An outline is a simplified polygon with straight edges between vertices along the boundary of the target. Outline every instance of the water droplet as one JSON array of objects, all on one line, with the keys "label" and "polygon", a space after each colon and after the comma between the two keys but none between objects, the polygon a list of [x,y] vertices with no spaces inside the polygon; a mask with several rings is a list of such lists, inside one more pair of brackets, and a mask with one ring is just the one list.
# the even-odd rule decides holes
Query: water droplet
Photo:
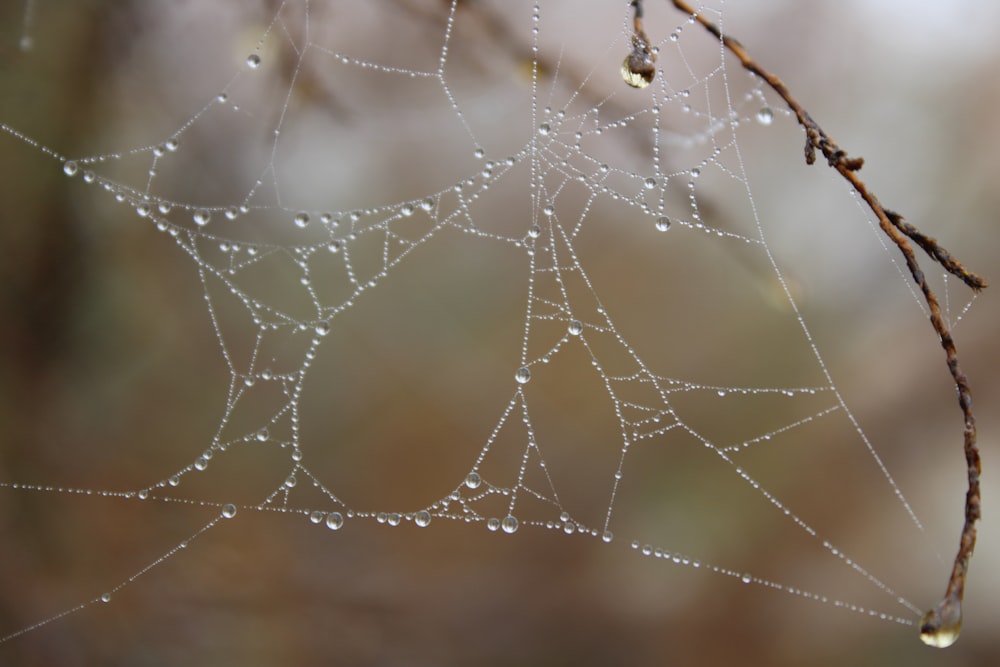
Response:
[{"label": "water droplet", "polygon": [[671,219],[665,216],[662,216],[657,219],[656,224],[656,229],[659,231],[664,232],[669,230],[671,226]]},{"label": "water droplet", "polygon": [[430,197],[426,197],[420,204],[420,207],[425,211],[430,211],[433,209],[435,202],[434,198]]},{"label": "water droplet", "polygon": [[415,210],[415,208],[412,204],[408,203],[402,206],[400,210],[401,214],[406,217],[412,216]]},{"label": "water droplet", "polygon": [[139,216],[144,218],[149,216],[152,210],[150,204],[145,202],[140,204],[136,207],[136,211]]},{"label": "water droplet", "polygon": [[927,645],[938,648],[945,648],[953,644],[958,639],[962,625],[961,603],[955,603],[949,600],[945,599],[921,618],[920,625],[920,638]]},{"label": "water droplet", "polygon": [[691,178],[694,179],[699,178],[701,174],[701,169],[696,167],[691,169],[689,173]]},{"label": "water droplet", "polygon": [[293,220],[295,225],[300,228],[304,228],[308,225],[310,220],[310,216],[305,212],[299,212],[294,216]]},{"label": "water droplet", "polygon": [[193,219],[196,224],[200,226],[204,226],[210,222],[211,216],[210,212],[204,209],[198,209],[193,215]]},{"label": "water droplet", "polygon": [[222,517],[229,519],[234,517],[237,513],[237,509],[236,505],[231,503],[226,503],[222,508],[221,513]]},{"label": "water droplet", "polygon": [[159,201],[157,208],[160,213],[164,215],[169,214],[172,209],[172,205],[168,202],[164,201]]},{"label": "water droplet", "polygon": [[294,475],[290,475],[285,479],[284,486],[287,488],[294,488],[297,484],[297,479]]},{"label": "water droplet", "polygon": [[269,430],[265,427],[258,430],[255,437],[258,441],[263,442],[267,441],[269,437]]},{"label": "water droplet", "polygon": [[316,323],[314,329],[316,334],[322,336],[328,335],[331,329],[330,323],[326,320],[321,320]]},{"label": "water droplet", "polygon": [[644,180],[644,187],[651,190],[655,188],[657,184],[656,180],[651,177]]},{"label": "water droplet", "polygon": [[85,170],[83,175],[83,179],[85,183],[93,183],[96,179],[96,175],[93,171]]},{"label": "water droplet", "polygon": [[173,152],[177,150],[179,144],[177,138],[169,138],[164,144],[167,150]]},{"label": "water droplet", "polygon": [[341,250],[342,246],[341,241],[337,240],[333,240],[328,243],[327,247],[330,253],[337,253]]},{"label": "water droplet", "polygon": [[531,378],[531,374],[530,370],[526,367],[520,367],[515,374],[515,379],[518,383],[523,384],[529,382]]},{"label": "water droplet", "polygon": [[542,123],[538,129],[538,133],[543,136],[548,136],[551,132],[551,126],[547,123]]},{"label": "water droplet", "polygon": [[511,534],[517,531],[518,527],[518,521],[515,517],[511,515],[507,515],[501,522],[501,526],[502,530],[506,533]]},{"label": "water droplet", "polygon": [[500,520],[494,517],[492,517],[487,520],[487,527],[491,532],[495,532],[499,529],[501,524]]},{"label": "water droplet", "polygon": [[137,496],[140,500],[144,500],[148,499],[149,495],[149,493],[148,489],[142,489],[137,492]]},{"label": "water droplet", "polygon": [[180,481],[179,476],[177,475],[173,475],[168,479],[168,483],[171,487],[175,487],[179,485]]},{"label": "water droplet", "polygon": [[331,530],[338,530],[343,526],[344,518],[340,512],[330,512],[326,518],[326,526]]},{"label": "water droplet", "polygon": [[415,524],[420,527],[425,527],[429,525],[431,521],[431,514],[426,510],[422,510],[417,512],[414,518]]},{"label": "water droplet", "polygon": [[246,62],[247,66],[252,69],[256,69],[260,66],[261,62],[261,58],[256,54],[252,54],[247,57]]},{"label": "water droplet", "polygon": [[74,160],[68,160],[63,163],[63,170],[66,175],[71,177],[76,175],[79,169],[78,165]]},{"label": "water droplet", "polygon": [[471,472],[466,476],[465,483],[466,487],[470,489],[475,489],[479,487],[481,483],[481,476],[476,472]]},{"label": "water droplet", "polygon": [[603,532],[601,539],[605,543],[610,543],[613,539],[613,533],[608,530]]},{"label": "water droplet", "polygon": [[554,215],[555,209],[554,211],[554,207],[550,204],[545,206],[542,211],[545,216],[550,216]]},{"label": "water droplet", "polygon": [[653,62],[652,54],[644,53],[642,49],[637,48],[624,59],[621,68],[621,74],[623,79],[628,85],[638,89],[646,88],[651,83],[655,76],[655,69]]},{"label": "water droplet", "polygon": [[481,147],[477,147],[474,151],[474,157],[478,159],[482,159],[485,155],[485,150]]},{"label": "water droplet", "polygon": [[753,578],[751,574],[749,573],[744,573],[741,577],[741,581],[746,584],[752,583],[753,579]]},{"label": "water droplet", "polygon": [[766,126],[772,124],[774,116],[773,110],[770,108],[765,106],[760,109],[757,113],[757,119],[759,123]]},{"label": "water droplet", "polygon": [[108,592],[104,592],[99,598],[102,603],[106,603],[110,602],[111,598],[112,598],[111,593]]},{"label": "water droplet", "polygon": [[324,512],[318,511],[312,511],[309,516],[309,521],[313,524],[318,524],[322,522],[325,516]]},{"label": "water droplet", "polygon": [[396,513],[390,513],[387,517],[387,521],[388,525],[393,526],[398,526],[400,523],[402,518],[400,514]]},{"label": "water droplet", "polygon": [[204,471],[208,466],[208,460],[203,456],[198,458],[194,464],[194,468],[199,471]]},{"label": "water droplet", "polygon": [[534,239],[540,237],[542,232],[541,228],[537,225],[532,225],[528,231],[528,236]]},{"label": "water droplet", "polygon": [[574,319],[569,322],[568,328],[568,332],[572,335],[580,335],[583,331],[583,323],[578,320]]}]

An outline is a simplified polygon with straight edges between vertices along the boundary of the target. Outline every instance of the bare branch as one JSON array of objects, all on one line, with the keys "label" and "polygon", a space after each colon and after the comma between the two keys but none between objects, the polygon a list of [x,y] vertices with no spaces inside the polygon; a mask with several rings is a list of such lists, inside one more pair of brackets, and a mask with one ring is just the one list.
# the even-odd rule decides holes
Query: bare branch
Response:
[{"label": "bare branch", "polygon": [[920,634],[922,640],[931,646],[946,647],[956,640],[961,628],[961,607],[969,564],[974,550],[977,532],[976,523],[981,517],[980,473],[981,469],[980,457],[976,441],[976,421],[972,409],[971,390],[966,376],[960,369],[955,342],[942,315],[938,299],[928,284],[907,237],[911,239],[935,261],[977,292],[986,287],[986,280],[968,270],[935,240],[905,221],[902,216],[885,208],[857,174],[865,161],[860,157],[851,157],[814,121],[781,80],[752,59],[740,42],[724,34],[683,0],[672,0],[674,6],[697,21],[707,30],[721,40],[724,46],[739,59],[744,68],[762,78],[785,102],[793,112],[806,133],[805,158],[808,164],[814,164],[817,151],[821,152],[830,166],[843,176],[868,205],[876,217],[882,230],[901,251],[910,274],[922,293],[930,312],[930,320],[944,350],[948,367],[956,387],[964,422],[963,440],[968,480],[963,526],[958,550],[943,599],[921,619]]}]

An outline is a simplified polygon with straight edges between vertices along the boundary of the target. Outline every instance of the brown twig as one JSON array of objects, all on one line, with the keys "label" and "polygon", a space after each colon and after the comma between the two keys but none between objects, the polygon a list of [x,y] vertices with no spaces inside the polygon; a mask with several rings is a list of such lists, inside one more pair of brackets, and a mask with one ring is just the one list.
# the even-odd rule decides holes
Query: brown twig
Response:
[{"label": "brown twig", "polygon": [[973,553],[977,535],[976,524],[981,515],[980,477],[981,471],[980,457],[976,441],[976,426],[969,383],[959,364],[955,342],[944,319],[936,296],[928,284],[907,237],[911,239],[946,270],[956,276],[976,292],[987,286],[984,279],[968,270],[933,239],[903,220],[902,216],[883,207],[857,174],[863,165],[863,158],[850,156],[829,137],[794,97],[782,81],[753,60],[738,41],[722,33],[718,27],[706,19],[682,0],[672,0],[675,7],[693,18],[722,42],[725,47],[739,59],[743,67],[763,79],[785,102],[793,112],[806,133],[805,158],[808,164],[814,164],[817,151],[821,152],[830,166],[843,176],[868,205],[876,217],[882,230],[900,250],[910,274],[922,293],[930,313],[930,320],[944,350],[948,367],[956,387],[964,422],[964,445],[968,482],[963,525],[959,547],[943,599],[921,619],[920,634],[925,643],[941,647],[949,645],[957,638],[961,625],[961,606],[970,559]]}]

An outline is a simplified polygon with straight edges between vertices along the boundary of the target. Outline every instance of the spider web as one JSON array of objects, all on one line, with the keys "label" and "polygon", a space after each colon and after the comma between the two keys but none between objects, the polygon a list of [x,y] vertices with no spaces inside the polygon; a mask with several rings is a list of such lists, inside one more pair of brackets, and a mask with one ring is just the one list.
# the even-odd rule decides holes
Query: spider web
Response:
[{"label": "spider web", "polygon": [[[89,635],[84,654],[113,662],[149,652],[180,659],[182,641],[197,661],[233,654],[235,608],[263,617],[286,603],[305,609],[308,639],[247,639],[243,651],[295,644],[308,656],[336,656],[351,664],[406,660],[456,661],[440,636],[429,650],[419,637],[448,627],[492,659],[529,655],[536,614],[564,615],[582,605],[598,627],[615,613],[644,618],[620,632],[641,632],[648,621],[721,613],[762,633],[771,623],[850,624],[910,640],[948,565],[909,483],[898,478],[913,449],[880,418],[884,339],[854,334],[877,316],[858,305],[859,273],[879,275],[886,292],[865,297],[902,318],[925,319],[923,307],[870,217],[850,194],[824,180],[825,198],[810,211],[790,211],[757,189],[774,153],[791,162],[800,136],[793,118],[701,28],[666,6],[648,6],[645,21],[660,69],[648,89],[629,89],[618,70],[631,42],[631,9],[624,1],[581,11],[571,3],[303,2],[245,7],[133,9],[112,18],[143,35],[108,79],[106,126],[71,149],[30,126],[3,125],[8,144],[59,167],[88,243],[126,267],[101,287],[138,311],[126,317],[111,304],[88,306],[83,332],[98,349],[69,384],[70,419],[34,457],[17,442],[1,488],[25,522],[78,525],[45,547],[25,538],[22,560],[46,554],[34,593],[11,587],[0,649],[69,664],[68,656],[46,642]],[[906,361],[940,382],[918,400],[951,400],[931,332],[917,327]],[[129,624],[135,613],[154,626],[177,605],[221,643]],[[565,593],[562,569],[581,569],[618,607]],[[972,301],[941,278],[953,325]],[[488,606],[511,596],[506,614],[486,624]],[[581,660],[612,661],[580,638]],[[722,4],[698,9],[727,30]],[[274,596],[260,581],[293,570]],[[88,386],[104,372],[113,385],[87,397]],[[119,357],[118,336],[146,352]],[[211,609],[197,613],[201,586]],[[471,639],[484,624],[496,638]]]}]

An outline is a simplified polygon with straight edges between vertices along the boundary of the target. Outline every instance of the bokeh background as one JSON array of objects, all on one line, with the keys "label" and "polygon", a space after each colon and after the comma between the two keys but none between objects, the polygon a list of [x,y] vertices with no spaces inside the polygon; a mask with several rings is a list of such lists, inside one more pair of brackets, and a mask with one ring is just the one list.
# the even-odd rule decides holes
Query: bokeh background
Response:
[{"label": "bokeh background", "polygon": [[[228,380],[194,263],[171,239],[104,191],[67,177],[39,143],[67,157],[126,154],[89,167],[116,182],[145,187],[151,148],[185,128],[176,157],[158,163],[153,192],[185,207],[238,205],[255,177],[264,181],[240,235],[285,244],[293,211],[366,208],[433,194],[482,167],[474,148],[499,159],[518,149],[530,131],[530,4],[460,2],[445,75],[473,133],[466,132],[435,86],[339,65],[317,52],[299,61],[301,11],[271,3],[37,2],[0,9],[0,122],[29,138],[0,133],[0,299],[0,482],[125,492],[157,483],[205,450],[223,414]],[[112,597],[0,644],[0,663],[15,665],[199,665],[816,664],[994,665],[1000,657],[996,632],[1000,552],[990,499],[997,484],[997,306],[988,289],[955,326],[962,362],[973,383],[984,459],[984,521],[970,577],[963,637],[947,652],[924,648],[914,630],[637,554],[627,546],[633,536],[719,565],[897,614],[901,608],[811,542],[710,456],[678,438],[635,455],[627,490],[615,503],[615,543],[538,529],[506,535],[440,519],[425,529],[353,521],[335,534],[299,516],[247,511],[207,532]],[[865,216],[830,170],[801,163],[801,132],[779,112],[772,127],[748,124],[739,137],[754,197],[773,247],[838,385],[926,528],[917,532],[842,418],[803,429],[745,460],[762,482],[877,576],[922,608],[938,600],[957,540],[964,490],[959,415],[932,331]],[[439,499],[465,475],[510,396],[523,325],[526,266],[523,251],[454,234],[425,246],[336,324],[311,370],[301,405],[304,461],[351,508],[412,512]],[[994,38],[1000,9],[986,0],[920,6],[896,2],[768,2],[726,2],[725,27],[785,82],[841,147],[866,158],[863,176],[880,198],[989,279],[997,275],[1000,137],[993,121],[1000,88],[1000,54]],[[727,386],[821,383],[761,257],[677,227],[662,236],[636,207],[603,201],[589,211],[578,247],[617,324],[663,374]],[[218,511],[211,507],[4,488],[0,490],[0,637],[99,596],[187,540]],[[566,351],[528,385],[536,426],[563,504],[586,525],[601,526],[619,439],[580,351]],[[544,2],[541,21],[539,107],[579,89],[576,110],[596,105],[611,91],[602,119],[645,107],[649,98],[626,96],[616,70],[626,47],[626,3]],[[310,41],[379,63],[433,71],[443,37],[446,2],[312,3]],[[287,453],[261,449],[185,479],[175,497],[255,505],[288,474]],[[686,419],[725,442],[772,429],[797,415],[776,402],[708,398],[693,392],[676,397]],[[531,220],[528,178],[510,176],[473,208],[478,223],[500,233]],[[707,173],[697,192],[705,219],[724,229],[746,231],[747,199]],[[717,61],[718,46],[690,25],[682,31],[683,62],[665,45],[658,64],[679,81]],[[649,169],[641,132],[622,132],[594,146],[618,165]],[[294,312],[303,296],[277,261],[249,285]],[[647,33],[660,42],[684,20],[666,3],[648,6]],[[925,263],[955,321],[969,294]],[[678,143],[661,156],[667,172],[688,167],[706,149]],[[236,313],[223,338],[235,350],[247,350],[257,332]],[[276,368],[298,366],[301,349],[280,340],[266,350]],[[569,187],[559,200],[561,216],[577,214],[587,193]],[[267,30],[262,67],[249,78],[243,61]],[[278,116],[290,91],[282,142],[266,172]],[[514,432],[496,446],[499,468],[516,453]],[[664,126],[690,132],[689,118],[668,107]],[[740,95],[753,87],[730,60],[731,89]],[[296,491],[290,504],[323,508],[321,496]],[[253,411],[234,417],[232,429],[255,427]],[[241,70],[225,103],[215,99]],[[247,401],[265,412],[274,396]]]}]

